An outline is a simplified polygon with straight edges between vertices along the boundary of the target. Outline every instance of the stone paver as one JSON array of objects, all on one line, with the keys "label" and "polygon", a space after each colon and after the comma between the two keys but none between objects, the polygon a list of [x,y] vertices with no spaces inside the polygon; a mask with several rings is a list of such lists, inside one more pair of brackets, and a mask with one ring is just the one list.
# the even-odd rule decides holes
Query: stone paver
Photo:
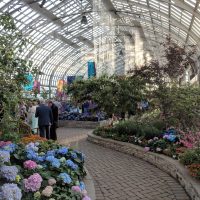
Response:
[{"label": "stone paver", "polygon": [[96,196],[96,200],[189,200],[189,198],[184,190],[177,181],[164,172],[163,172],[154,166],[144,161],[132,156],[96,145],[86,141],[87,133],[93,130],[80,129],[66,128],[58,128],[58,137],[59,141],[63,144],[67,144],[79,149],[86,154],[86,166],[94,181]]}]

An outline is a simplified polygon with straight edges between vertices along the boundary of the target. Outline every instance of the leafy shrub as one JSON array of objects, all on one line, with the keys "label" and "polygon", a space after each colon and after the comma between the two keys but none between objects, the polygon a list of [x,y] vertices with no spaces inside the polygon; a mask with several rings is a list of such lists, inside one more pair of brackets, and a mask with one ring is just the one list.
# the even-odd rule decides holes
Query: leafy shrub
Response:
[{"label": "leafy shrub", "polygon": [[147,125],[143,125],[142,127],[141,125],[141,128],[138,133],[137,136],[143,136],[139,134],[142,133],[143,133],[144,138],[148,140],[151,139],[153,139],[155,137],[159,137],[161,134],[161,132],[155,127]]},{"label": "leafy shrub", "polygon": [[190,165],[196,163],[194,164],[199,164],[200,162],[200,149],[198,148],[199,149],[188,150],[180,156],[180,160],[182,164],[186,165]]},{"label": "leafy shrub", "polygon": [[0,138],[0,140],[6,141],[19,142],[20,140],[20,135],[18,133],[14,132],[10,133],[10,132],[6,133],[3,133]]},{"label": "leafy shrub", "polygon": [[117,124],[113,127],[100,127],[94,130],[94,134],[97,135],[104,137],[111,138],[118,140],[125,141],[129,141],[129,137],[131,136],[135,136],[144,138],[148,140],[149,139],[151,139],[155,137],[159,137],[161,135],[161,131],[154,127],[147,124],[142,124],[132,120],[127,120],[129,121],[124,121]]},{"label": "leafy shrub", "polygon": [[161,131],[165,130],[166,129],[166,125],[164,121],[162,120],[158,120],[160,119],[156,120],[155,120],[150,123],[151,125],[152,126],[156,128]]},{"label": "leafy shrub", "polygon": [[138,131],[139,133],[140,128],[140,124],[136,123],[138,122],[130,121],[124,121],[122,122],[121,122],[115,125],[115,127],[113,129],[114,132],[119,135],[137,135]]}]

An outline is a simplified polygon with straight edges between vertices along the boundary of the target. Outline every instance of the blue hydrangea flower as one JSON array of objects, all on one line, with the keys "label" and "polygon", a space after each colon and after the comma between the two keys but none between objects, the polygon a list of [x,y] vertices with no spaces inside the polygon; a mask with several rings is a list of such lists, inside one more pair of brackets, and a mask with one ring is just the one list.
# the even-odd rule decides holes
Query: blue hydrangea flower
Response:
[{"label": "blue hydrangea flower", "polygon": [[66,173],[60,173],[58,177],[61,178],[64,183],[70,184],[72,181],[71,177]]},{"label": "blue hydrangea flower", "polygon": [[10,160],[10,153],[8,151],[0,150],[0,162],[4,162],[3,163],[11,161]]},{"label": "blue hydrangea flower", "polygon": [[25,148],[26,148],[27,151],[31,150],[37,152],[38,151],[38,147],[34,144],[36,143],[30,142],[32,143],[27,144]]},{"label": "blue hydrangea flower", "polygon": [[6,183],[8,184],[4,184],[1,188],[0,193],[0,199],[5,200],[21,200],[22,198],[22,193],[20,189],[18,188],[17,184],[12,184]]},{"label": "blue hydrangea flower", "polygon": [[66,147],[61,147],[60,150],[59,148],[57,152],[60,154],[64,155],[68,153],[68,148]]},{"label": "blue hydrangea flower", "polygon": [[86,188],[84,182],[81,181],[79,185],[79,186],[81,190],[85,190]]},{"label": "blue hydrangea flower", "polygon": [[77,158],[77,154],[73,152],[72,151],[71,156],[74,160],[75,159]]},{"label": "blue hydrangea flower", "polygon": [[27,158],[31,160],[38,161],[38,153],[34,152],[36,151],[31,150],[27,150]]},{"label": "blue hydrangea flower", "polygon": [[44,162],[45,160],[45,156],[38,156],[38,161],[40,162]]},{"label": "blue hydrangea flower", "polygon": [[9,181],[15,181],[17,175],[19,171],[18,170],[16,166],[3,166],[1,167],[0,168],[0,173],[2,177],[7,179]]},{"label": "blue hydrangea flower", "polygon": [[53,156],[47,156],[46,159],[46,161],[53,162],[53,160],[56,158]]},{"label": "blue hydrangea flower", "polygon": [[72,160],[68,159],[66,162],[66,165],[74,170],[77,170],[78,169],[78,165],[75,164]]},{"label": "blue hydrangea flower", "polygon": [[49,150],[51,151],[47,151],[46,155],[49,156],[55,156],[56,151],[54,150]]},{"label": "blue hydrangea flower", "polygon": [[17,145],[12,143],[11,144],[4,146],[2,149],[11,153],[13,153],[16,149]]},{"label": "blue hydrangea flower", "polygon": [[55,158],[51,163],[52,167],[59,168],[61,164],[60,163],[59,159]]}]

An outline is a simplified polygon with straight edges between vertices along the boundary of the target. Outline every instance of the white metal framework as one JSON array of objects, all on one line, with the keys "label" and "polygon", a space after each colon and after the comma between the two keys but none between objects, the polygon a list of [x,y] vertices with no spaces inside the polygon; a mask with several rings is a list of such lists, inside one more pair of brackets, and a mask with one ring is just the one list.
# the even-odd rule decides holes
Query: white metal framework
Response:
[{"label": "white metal framework", "polygon": [[[16,21],[18,29],[22,30],[23,34],[31,39],[30,43],[21,55],[22,57],[33,61],[33,65],[38,67],[44,74],[38,77],[42,85],[47,86],[56,86],[57,80],[65,78],[69,75],[85,75],[87,68],[85,56],[94,50],[94,37],[102,37],[109,33],[109,27],[105,27],[101,28],[95,25],[100,19],[99,11],[93,8],[93,0],[0,0],[0,11],[10,13]],[[134,60],[133,47],[125,48],[121,43],[131,43],[134,47],[138,32],[143,41],[141,48],[147,52],[152,56],[159,56],[159,51],[160,43],[164,40],[167,35],[171,35],[174,41],[180,44],[195,44],[200,49],[200,0],[101,0],[105,7],[105,15],[110,15],[116,20],[115,24],[120,34],[115,34],[115,43],[117,55],[122,51],[131,51],[131,53],[121,56],[117,56],[115,73],[124,73],[122,69],[127,61],[131,65],[134,63],[129,60]],[[87,24],[81,24],[81,19],[84,14],[87,18]]]}]

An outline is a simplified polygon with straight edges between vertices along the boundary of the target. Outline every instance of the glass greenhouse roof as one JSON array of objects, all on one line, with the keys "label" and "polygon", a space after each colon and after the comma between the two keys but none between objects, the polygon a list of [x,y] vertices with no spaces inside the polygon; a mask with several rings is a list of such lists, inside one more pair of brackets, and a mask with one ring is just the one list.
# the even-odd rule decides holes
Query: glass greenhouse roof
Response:
[{"label": "glass greenhouse roof", "polygon": [[[103,2],[104,7],[101,13],[105,11],[104,15],[110,14],[116,18],[116,24],[119,28],[121,33],[127,36],[138,35],[134,32],[138,26],[141,35],[142,32],[142,39],[145,43],[145,50],[150,52],[153,56],[159,55],[160,42],[162,42],[167,35],[171,35],[174,41],[180,44],[193,44],[200,48],[200,0],[0,0],[0,12],[8,12],[12,15],[16,22],[18,29],[22,31],[24,35],[30,38],[30,42],[25,50],[21,54],[22,57],[33,61],[33,65],[38,67],[44,74],[38,77],[42,85],[47,86],[56,86],[59,79],[63,79],[70,75],[85,75],[87,70],[87,61],[84,56],[94,52],[94,46],[99,44],[94,42],[94,38],[100,38],[106,35],[112,38],[112,31],[109,26],[97,26],[100,19],[100,12],[94,9],[94,3]],[[123,64],[123,59],[128,60],[132,59],[133,53],[116,59],[116,72],[121,70],[120,68]],[[120,43],[124,39],[119,36],[115,35],[115,48],[118,53],[122,48]],[[81,24],[82,15],[86,15],[88,23],[85,25]]]}]

